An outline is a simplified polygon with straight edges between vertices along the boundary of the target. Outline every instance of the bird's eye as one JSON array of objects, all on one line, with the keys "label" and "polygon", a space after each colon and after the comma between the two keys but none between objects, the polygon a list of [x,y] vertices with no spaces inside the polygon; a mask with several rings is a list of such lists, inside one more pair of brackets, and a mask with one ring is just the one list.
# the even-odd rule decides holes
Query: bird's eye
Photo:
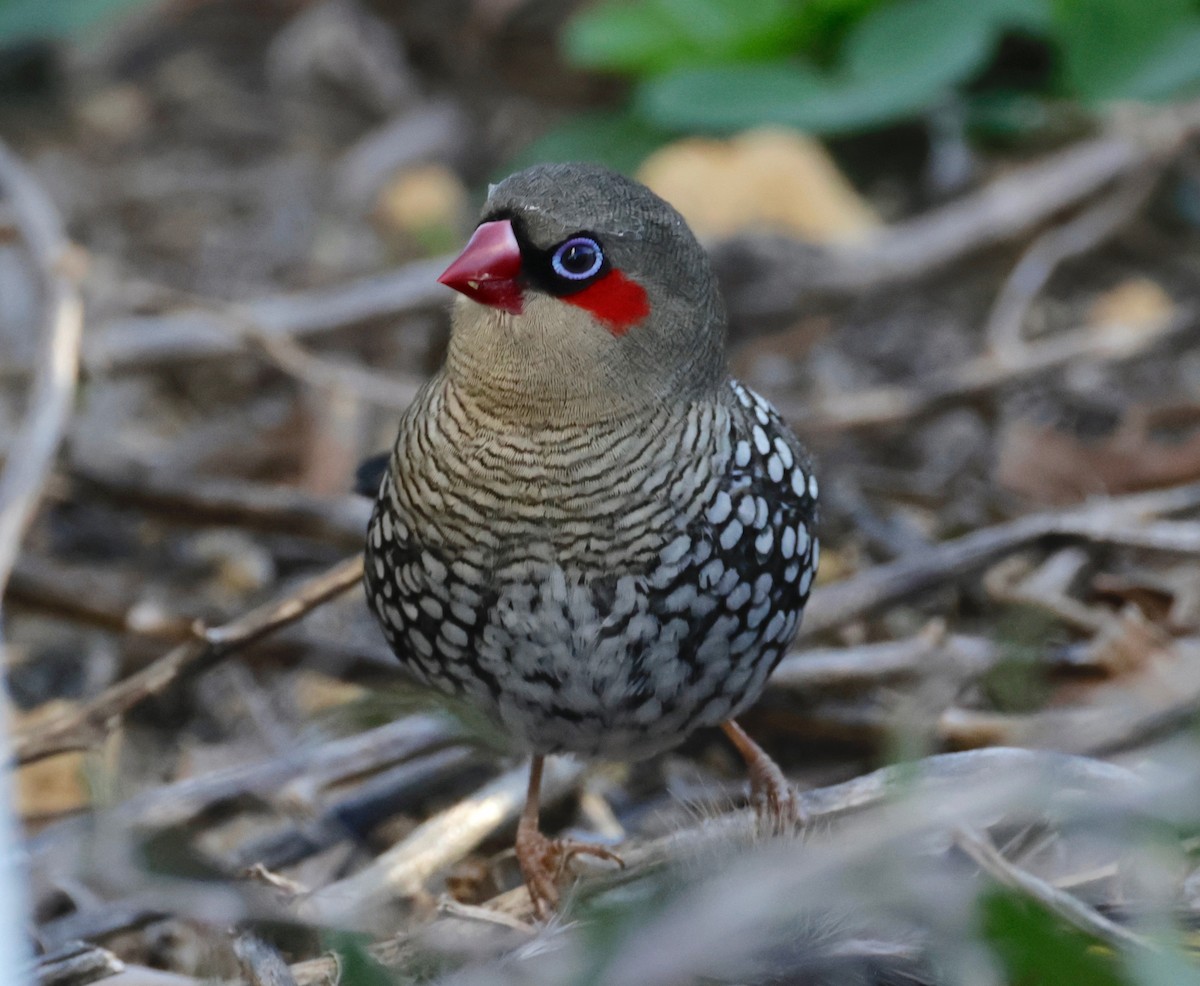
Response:
[{"label": "bird's eye", "polygon": [[596,274],[604,263],[604,257],[600,245],[589,237],[579,236],[565,241],[556,248],[551,258],[551,264],[554,271],[560,277],[575,281],[584,280]]}]

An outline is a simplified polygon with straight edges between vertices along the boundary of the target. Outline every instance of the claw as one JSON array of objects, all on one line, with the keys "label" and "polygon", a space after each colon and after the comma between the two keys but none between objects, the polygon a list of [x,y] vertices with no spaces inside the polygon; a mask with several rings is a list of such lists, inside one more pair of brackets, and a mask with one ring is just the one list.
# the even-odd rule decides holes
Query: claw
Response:
[{"label": "claw", "polygon": [[603,846],[566,839],[550,839],[535,828],[517,832],[516,856],[529,893],[536,917],[544,921],[560,902],[559,883],[569,867],[571,860],[580,855],[586,855],[613,862],[624,869],[625,864],[621,857]]},{"label": "claw", "polygon": [[805,818],[794,789],[775,762],[764,756],[764,761],[749,764],[750,782],[750,801],[757,815],[760,829],[764,835],[781,835],[793,832],[804,824]]},{"label": "claw", "polygon": [[535,756],[531,764],[529,790],[525,807],[518,824],[515,848],[516,855],[531,901],[535,915],[540,920],[546,920],[551,912],[557,908],[560,898],[558,883],[566,872],[571,860],[577,856],[586,855],[614,862],[624,869],[625,863],[617,854],[603,846],[566,839],[549,839],[538,829],[538,803],[543,761],[542,756]]},{"label": "claw", "polygon": [[766,836],[792,833],[805,824],[806,817],[799,803],[795,790],[777,764],[731,719],[721,727],[747,762],[750,782],[750,802],[757,815],[760,832]]}]

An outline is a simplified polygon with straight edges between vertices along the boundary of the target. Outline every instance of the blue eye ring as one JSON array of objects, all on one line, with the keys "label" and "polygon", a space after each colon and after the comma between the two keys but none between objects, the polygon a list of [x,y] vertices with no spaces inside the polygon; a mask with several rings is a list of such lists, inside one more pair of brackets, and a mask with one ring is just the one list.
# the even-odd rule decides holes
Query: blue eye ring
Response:
[{"label": "blue eye ring", "polygon": [[582,281],[592,277],[599,272],[604,263],[604,255],[600,244],[590,237],[576,236],[565,241],[556,248],[551,258],[551,266],[556,275],[569,281]]}]

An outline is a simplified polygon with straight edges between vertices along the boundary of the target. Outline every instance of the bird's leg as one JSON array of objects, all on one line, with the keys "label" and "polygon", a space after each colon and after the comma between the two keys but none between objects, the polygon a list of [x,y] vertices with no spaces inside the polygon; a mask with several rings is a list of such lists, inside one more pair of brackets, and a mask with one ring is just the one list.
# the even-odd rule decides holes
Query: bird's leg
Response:
[{"label": "bird's leg", "polygon": [[559,897],[556,881],[562,864],[554,850],[553,842],[545,837],[539,830],[539,803],[543,756],[535,754],[532,759],[526,800],[518,823],[515,846],[516,857],[530,897],[535,914],[539,919],[545,919],[549,909],[556,907]]},{"label": "bird's leg", "polygon": [[728,720],[721,727],[748,765],[750,780],[750,799],[763,829],[770,833],[781,834],[792,831],[805,821],[793,788],[779,767],[761,747],[756,744],[734,720]]},{"label": "bird's leg", "polygon": [[547,838],[539,829],[539,798],[544,756],[534,754],[531,763],[527,798],[518,823],[515,848],[516,856],[537,917],[544,920],[559,902],[558,881],[570,860],[577,855],[589,855],[615,862],[623,868],[625,863],[619,856],[603,846],[571,840]]}]

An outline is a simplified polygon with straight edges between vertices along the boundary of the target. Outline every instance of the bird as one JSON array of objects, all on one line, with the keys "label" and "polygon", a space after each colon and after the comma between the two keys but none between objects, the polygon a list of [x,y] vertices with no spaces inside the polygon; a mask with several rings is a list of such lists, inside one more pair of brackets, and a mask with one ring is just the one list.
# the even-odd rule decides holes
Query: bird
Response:
[{"label": "bird", "polygon": [[799,821],[795,795],[782,771],[734,720],[760,696],[769,674],[794,639],[818,564],[818,487],[809,454],[769,402],[729,375],[726,357],[727,316],[708,256],[678,212],[644,185],[597,164],[535,164],[491,186],[478,224],[462,251],[437,280],[456,292],[445,361],[403,414],[367,529],[364,576],[367,599],[394,653],[415,679],[484,711],[531,761],[528,792],[518,823],[514,850],[537,917],[557,908],[565,864],[580,854],[622,861],[607,847],[544,836],[539,827],[539,794],[545,757],[567,753],[610,760],[638,760],[676,746],[700,727],[720,726],[748,764],[754,808],[773,829]]}]

